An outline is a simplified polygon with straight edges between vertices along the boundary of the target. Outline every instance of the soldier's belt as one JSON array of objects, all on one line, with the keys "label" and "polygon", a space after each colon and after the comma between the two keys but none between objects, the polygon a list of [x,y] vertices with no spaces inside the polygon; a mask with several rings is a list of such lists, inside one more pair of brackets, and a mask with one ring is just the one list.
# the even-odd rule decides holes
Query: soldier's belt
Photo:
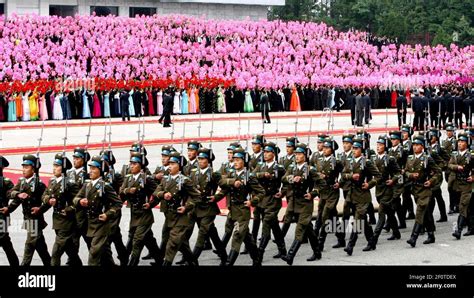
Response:
[{"label": "soldier's belt", "polygon": [[232,198],[230,201],[232,205],[242,205],[247,201],[245,200],[241,200]]}]

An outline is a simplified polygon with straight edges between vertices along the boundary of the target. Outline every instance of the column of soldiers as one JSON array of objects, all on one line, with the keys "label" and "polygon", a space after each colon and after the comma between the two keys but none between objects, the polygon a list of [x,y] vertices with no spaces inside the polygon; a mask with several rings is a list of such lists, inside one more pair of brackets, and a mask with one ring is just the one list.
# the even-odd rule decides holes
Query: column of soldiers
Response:
[{"label": "column of soldiers", "polygon": [[[415,248],[419,235],[427,234],[424,244],[434,243],[436,227],[433,212],[437,203],[440,212],[439,222],[447,222],[447,214],[459,214],[453,235],[456,239],[474,234],[473,182],[474,176],[474,128],[456,133],[455,125],[446,123],[447,137],[441,142],[441,130],[434,128],[414,136],[410,126],[403,125],[400,131],[391,131],[377,139],[375,151],[370,148],[370,134],[364,130],[342,136],[342,152],[337,153],[339,146],[335,138],[319,134],[315,153],[295,136],[286,138],[286,152],[282,153],[276,143],[267,141],[263,135],[256,135],[252,140],[252,155],[237,141],[227,146],[228,160],[217,170],[213,167],[214,151],[195,141],[187,142],[188,160],[171,146],[162,146],[162,164],[151,174],[143,141],[131,145],[129,162],[119,174],[114,171],[115,157],[110,149],[91,157],[86,148],[75,148],[72,163],[63,152],[54,156],[53,175],[47,186],[39,180],[40,156],[25,155],[22,162],[23,176],[16,184],[1,175],[1,198],[0,219],[4,224],[21,204],[27,234],[21,266],[29,266],[36,250],[44,265],[59,265],[65,252],[70,266],[83,265],[79,253],[82,238],[89,252],[87,264],[109,266],[115,264],[111,248],[113,242],[121,265],[135,266],[139,264],[143,248],[147,248],[154,265],[172,265],[178,252],[183,256],[183,264],[196,265],[207,243],[213,246],[222,266],[234,265],[244,245],[256,267],[265,261],[265,251],[273,238],[279,253],[272,257],[292,265],[306,237],[313,251],[308,262],[321,259],[328,234],[334,233],[337,239],[333,249],[342,248],[349,256],[354,253],[359,234],[363,232],[367,243],[362,251],[375,251],[382,230],[391,231],[390,241],[401,239],[400,229],[407,229],[407,220],[414,219],[411,236],[406,243]],[[1,230],[0,241],[10,264],[16,266],[19,262],[7,230]],[[46,224],[44,217],[50,208],[56,237],[50,254],[43,234]],[[159,246],[153,233],[154,215],[152,209],[158,205],[165,217]],[[124,202],[131,215],[127,242],[124,246],[119,226]],[[215,219],[221,212],[217,202],[225,199],[228,210],[224,233],[220,239]],[[440,186],[447,181],[449,193],[449,213],[445,208]],[[287,251],[285,237],[292,223],[296,223],[294,239]],[[374,212],[372,192],[378,204],[378,220],[371,224],[370,213]],[[287,207],[280,226],[279,217],[285,197]],[[197,229],[198,236],[192,249],[188,240]],[[0,170],[9,166],[8,161],[1,156]],[[315,199],[319,199],[317,211],[314,215]],[[252,212],[255,218],[251,229]],[[338,208],[340,198],[343,208]]]}]

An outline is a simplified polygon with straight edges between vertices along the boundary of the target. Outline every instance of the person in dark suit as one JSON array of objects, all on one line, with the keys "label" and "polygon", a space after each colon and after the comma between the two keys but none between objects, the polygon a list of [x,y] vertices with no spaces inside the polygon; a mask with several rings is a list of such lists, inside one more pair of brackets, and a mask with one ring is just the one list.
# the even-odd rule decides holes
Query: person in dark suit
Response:
[{"label": "person in dark suit", "polygon": [[269,114],[270,108],[269,99],[266,88],[260,94],[260,101],[259,103],[261,112],[261,116],[264,123],[271,123]]},{"label": "person in dark suit", "polygon": [[415,115],[414,116],[413,129],[418,131],[424,129],[424,122],[423,107],[423,103],[422,99],[419,95],[418,91],[415,91],[415,95],[412,99],[412,108]]},{"label": "person in dark suit", "polygon": [[[173,92],[171,88],[169,88],[164,91],[163,96],[163,113],[162,118],[164,119],[163,126],[164,127],[171,127],[171,114],[173,110],[173,105],[174,97]],[[159,121],[161,124],[161,117]]]},{"label": "person in dark suit", "polygon": [[398,92],[399,96],[397,98],[396,105],[397,103],[397,108],[398,126],[401,128],[402,125],[406,123],[407,105],[407,100],[404,94],[404,92],[403,90],[399,90]]},{"label": "person in dark suit", "polygon": [[120,103],[121,111],[122,121],[125,121],[125,117],[127,117],[128,121],[130,121],[129,104],[129,94],[126,90],[122,90],[121,94],[120,95]]},{"label": "person in dark suit", "polygon": [[142,115],[142,91],[140,90],[135,90],[132,97],[133,97],[133,101],[134,105],[135,114],[137,117],[141,117]]}]

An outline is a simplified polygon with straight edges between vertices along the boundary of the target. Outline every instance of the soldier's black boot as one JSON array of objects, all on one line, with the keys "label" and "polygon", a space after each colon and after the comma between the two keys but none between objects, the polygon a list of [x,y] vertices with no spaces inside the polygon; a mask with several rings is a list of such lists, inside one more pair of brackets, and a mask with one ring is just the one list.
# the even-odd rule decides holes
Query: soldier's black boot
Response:
[{"label": "soldier's black boot", "polygon": [[428,238],[422,243],[424,244],[428,244],[435,243],[435,239],[434,232],[427,232]]},{"label": "soldier's black boot", "polygon": [[392,236],[388,238],[386,239],[390,241],[394,240],[398,240],[401,239],[401,235],[399,229],[398,231],[398,227],[395,231],[395,229],[393,229],[392,234]]},{"label": "soldier's black boot", "polygon": [[8,260],[11,267],[18,267],[19,265],[19,260],[17,255],[14,249],[11,241],[9,237],[7,236],[6,236],[3,238],[8,237],[8,239],[4,239],[2,245]]},{"label": "soldier's black boot", "polygon": [[227,262],[228,267],[229,266],[233,266],[239,254],[239,252],[235,250],[231,249],[231,252],[230,250]]},{"label": "soldier's black boot", "polygon": [[289,229],[291,224],[289,223],[284,223],[281,229],[282,233],[282,234],[283,239],[286,235]]},{"label": "soldier's black boot", "polygon": [[265,249],[267,246],[270,240],[270,237],[266,236],[262,236],[258,250],[258,256],[260,263],[263,261],[263,257],[264,255]]},{"label": "soldier's black boot", "polygon": [[137,266],[139,263],[139,257],[133,256],[131,256],[128,263],[128,266]]},{"label": "soldier's black boot", "polygon": [[212,250],[212,248],[213,248],[210,240],[208,239],[210,238],[206,238],[206,241],[205,241],[203,250]]},{"label": "soldier's black boot", "polygon": [[327,234],[324,230],[322,230],[319,236],[318,243],[318,248],[320,252],[324,251],[324,245],[326,240]]},{"label": "soldier's black boot", "polygon": [[203,248],[201,247],[195,247],[193,251],[193,254],[195,259],[199,259],[200,256],[203,250]]},{"label": "soldier's black boot", "polygon": [[458,218],[457,222],[457,226],[455,232],[453,232],[452,236],[459,240],[461,237],[462,232],[465,222],[465,217],[463,215],[459,215]]},{"label": "soldier's black boot", "polygon": [[[321,259],[322,255],[321,253],[322,249],[321,248],[321,244],[313,231],[310,230],[308,233],[308,238],[311,246],[313,250],[313,254],[311,257],[307,258],[307,261],[313,261]],[[325,231],[324,231],[321,232],[321,237],[319,238],[324,237],[325,240],[326,235]]]},{"label": "soldier's black boot", "polygon": [[[224,233],[221,239],[222,246],[225,251],[225,247],[226,248],[228,243],[231,238],[232,234],[230,233],[224,232]],[[213,250],[214,253],[219,255],[219,252],[216,247],[216,250]]]},{"label": "soldier's black boot", "polygon": [[345,252],[350,256],[352,255],[354,246],[355,246],[358,237],[358,233],[353,231],[351,234],[347,245],[344,249]]},{"label": "soldier's black boot", "polygon": [[371,225],[375,225],[376,223],[375,211],[374,208],[373,203],[370,203],[367,209],[367,213],[369,216],[369,222]]},{"label": "soldier's black boot", "polygon": [[164,260],[162,266],[164,267],[168,267],[172,266],[172,263],[166,260]]},{"label": "soldier's black boot", "polygon": [[407,240],[407,243],[414,247],[416,246],[416,242],[419,235],[422,229],[422,226],[417,223],[415,223],[413,229],[411,236],[409,240]]},{"label": "soldier's black boot", "polygon": [[221,262],[220,266],[225,266],[227,262],[227,253],[223,244],[217,233],[217,230],[214,225],[209,231],[209,238],[213,243],[216,250],[212,251],[217,254],[221,260]]},{"label": "soldier's black boot", "polygon": [[289,250],[287,255],[283,256],[282,259],[283,260],[289,265],[292,265],[293,263],[294,258],[301,245],[301,242],[297,240],[294,240]]},{"label": "soldier's black boot", "polygon": [[284,243],[279,245],[278,246],[278,252],[277,254],[272,257],[274,258],[283,258],[281,257],[286,256],[287,252],[286,248]]},{"label": "soldier's black boot", "polygon": [[337,242],[336,244],[331,247],[334,248],[339,248],[344,247],[346,246],[345,237],[345,233],[341,232],[337,232],[336,234]]},{"label": "soldier's black boot", "polygon": [[377,245],[379,235],[375,234],[373,236],[368,242],[367,246],[364,249],[363,247],[363,251],[367,251],[376,250],[376,243]]},{"label": "soldier's black boot", "polygon": [[151,253],[149,251],[148,254],[142,257],[142,260],[149,260],[153,259],[153,257]]}]

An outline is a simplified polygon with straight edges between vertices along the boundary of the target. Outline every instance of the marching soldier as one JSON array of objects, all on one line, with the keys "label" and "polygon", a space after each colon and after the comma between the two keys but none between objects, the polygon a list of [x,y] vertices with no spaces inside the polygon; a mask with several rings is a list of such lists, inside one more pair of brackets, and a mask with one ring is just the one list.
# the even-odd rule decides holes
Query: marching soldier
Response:
[{"label": "marching soldier", "polygon": [[158,204],[158,200],[153,200],[152,195],[158,185],[153,178],[145,173],[148,161],[144,155],[138,152],[134,152],[131,156],[130,161],[130,173],[125,178],[120,188],[119,194],[123,201],[127,201],[131,209],[131,213],[129,233],[129,241],[128,248],[131,252],[131,256],[128,265],[131,266],[136,266],[139,264],[140,256],[144,246],[147,245],[151,255],[155,260],[157,265],[162,265],[162,255],[152,231],[152,227],[154,220],[152,209]]},{"label": "marching soldier", "polygon": [[[73,168],[67,171],[67,176],[70,183],[74,183],[76,186],[73,188],[71,188],[71,194],[74,198],[82,187],[86,180],[90,178],[87,172],[87,163],[90,159],[90,155],[85,148],[78,147],[74,149],[73,156]],[[75,211],[76,221],[76,231],[73,236],[73,239],[76,246],[77,251],[79,251],[80,246],[80,242],[81,236],[86,244],[88,249],[90,249],[90,238],[87,237],[87,215],[85,209],[80,206],[77,206]],[[67,263],[71,263],[69,259]]]},{"label": "marching soldier", "polygon": [[253,237],[249,234],[249,225],[251,214],[251,206],[255,207],[265,194],[264,189],[259,184],[256,178],[250,174],[250,170],[247,168],[248,164],[244,161],[248,160],[248,153],[243,149],[238,148],[234,150],[234,169],[230,171],[227,176],[223,176],[219,183],[222,192],[217,193],[213,201],[217,202],[224,197],[228,198],[229,215],[228,219],[235,229],[232,238],[232,247],[229,254],[228,261],[228,265],[232,266],[235,262],[238,256],[242,242],[244,242],[253,261],[253,265],[260,265],[261,263],[258,255],[258,251]]},{"label": "marching soldier", "polygon": [[[406,228],[406,211],[402,203],[401,198],[404,192],[405,187],[404,186],[405,182],[403,179],[403,173],[406,162],[408,155],[408,151],[406,151],[401,143],[401,135],[402,135],[400,131],[391,131],[390,133],[391,148],[388,148],[388,155],[394,158],[400,170],[399,180],[391,188],[393,194],[393,198],[392,205],[395,210],[397,217],[398,217],[397,230],[399,229]],[[398,233],[394,232],[390,240],[400,239],[398,230]],[[387,219],[387,225],[389,222]],[[385,227],[389,228],[388,226]]]},{"label": "marching soldier", "polygon": [[316,165],[319,160],[319,158],[323,156],[324,155],[323,151],[323,147],[325,139],[328,137],[326,134],[320,134],[318,135],[317,144],[317,151],[312,154],[310,160],[309,164],[312,166],[316,166]]},{"label": "marching soldier", "polygon": [[294,163],[295,156],[294,153],[296,147],[295,147],[298,142],[297,138],[295,137],[287,137],[286,140],[286,155],[280,158],[278,162],[278,163],[284,167],[285,171],[287,170],[290,165]]},{"label": "marching soldier", "polygon": [[[217,229],[214,223],[216,216],[220,214],[220,210],[216,202],[211,202],[218,188],[218,184],[221,176],[218,172],[213,172],[212,163],[215,157],[211,149],[205,148],[200,148],[198,152],[198,169],[192,169],[190,177],[191,180],[200,192],[201,200],[196,205],[192,214],[194,220],[197,224],[199,229],[198,236],[193,252],[196,259],[198,259],[205,246],[205,241],[210,238],[216,248],[216,252],[221,259],[221,265],[225,265],[227,260],[227,253],[223,244],[219,237]],[[189,230],[192,232],[194,226],[194,222]]]},{"label": "marching soldier", "polygon": [[381,175],[371,160],[363,156],[364,144],[364,139],[353,139],[353,157],[349,160],[347,160],[341,175],[340,184],[349,181],[350,185],[348,194],[344,204],[344,222],[348,221],[352,213],[357,224],[353,226],[351,235],[346,247],[344,250],[348,255],[352,255],[354,247],[356,243],[361,224],[363,225],[364,233],[367,240],[373,238],[373,231],[367,219],[367,210],[372,201],[370,189],[377,185],[381,179]]},{"label": "marching soldier", "polygon": [[[144,156],[147,156],[147,150],[142,143],[138,142],[134,142],[131,146],[130,151],[129,149],[130,155],[131,158],[132,154],[138,152],[144,154]],[[123,165],[120,175],[122,176],[120,177],[124,177],[128,174],[130,174],[130,170],[129,165],[128,163]],[[146,168],[146,173],[147,175],[151,175],[150,169]],[[121,186],[121,182],[118,186],[119,189]]]},{"label": "marching soldier", "polygon": [[295,218],[297,225],[295,231],[295,238],[286,256],[281,257],[288,265],[292,265],[295,257],[303,241],[303,238],[306,234],[314,254],[306,261],[313,261],[321,259],[321,252],[319,249],[318,239],[313,229],[312,222],[312,216],[314,208],[314,199],[318,194],[314,186],[318,176],[315,168],[310,166],[308,162],[311,152],[307,145],[302,143],[297,143],[295,153],[295,163],[289,167],[282,179],[283,184],[282,193],[287,198],[288,202],[283,229],[284,236]]},{"label": "marching soldier", "polygon": [[187,145],[188,162],[184,168],[183,169],[183,173],[185,176],[189,176],[191,172],[192,169],[197,169],[198,167],[198,158],[197,160],[198,151],[202,146],[200,142],[196,141],[189,141]]},{"label": "marching soldier", "polygon": [[[248,169],[251,173],[256,168],[258,164],[264,162],[264,155],[262,147],[266,141],[264,136],[260,134],[257,134],[252,141],[252,149],[253,153],[250,157],[250,160],[248,164]],[[253,220],[252,231],[251,235],[254,239],[254,242],[257,243],[259,228],[264,216],[263,211],[260,207],[256,206],[253,211]],[[248,253],[246,248],[242,253],[244,254]]]},{"label": "marching soldier", "polygon": [[23,176],[13,188],[10,192],[10,199],[13,199],[7,207],[3,207],[0,211],[5,215],[11,214],[22,204],[24,222],[23,227],[27,232],[27,238],[25,244],[23,259],[21,265],[26,266],[30,265],[35,251],[37,251],[42,261],[44,266],[50,266],[51,262],[51,257],[48,251],[44,236],[43,231],[47,224],[44,219],[44,213],[49,209],[49,205],[43,204],[41,198],[46,188],[45,184],[41,181],[38,174],[41,164],[38,158],[33,155],[25,155],[22,162],[23,172]]},{"label": "marching soldier", "polygon": [[473,171],[474,165],[474,157],[467,147],[469,139],[467,134],[461,132],[458,136],[458,150],[452,154],[452,156],[449,162],[449,168],[453,177],[454,175],[453,184],[453,189],[456,195],[460,198],[459,209],[459,214],[455,231],[452,235],[457,239],[461,239],[461,234],[463,229],[466,224],[469,213],[468,209],[472,198]]},{"label": "marching soldier", "polygon": [[[458,208],[459,204],[458,198],[454,192],[453,187],[454,179],[455,175],[450,175],[450,170],[448,166],[445,171],[445,180],[448,184],[449,202],[449,207],[448,216],[459,212]],[[451,156],[453,151],[454,153],[457,149],[457,142],[455,134],[455,128],[452,123],[446,123],[446,130],[447,138],[443,141],[442,146],[449,156]]]},{"label": "marching soldier", "polygon": [[157,198],[160,203],[160,211],[165,214],[165,221],[162,233],[162,249],[166,247],[163,266],[171,266],[178,250],[182,252],[185,260],[191,265],[199,265],[191,250],[187,241],[186,233],[192,223],[189,214],[200,200],[200,194],[188,177],[184,176],[181,172],[186,163],[186,159],[177,152],[173,152],[169,154],[169,175],[163,176],[153,195]]},{"label": "marching soldier", "polygon": [[112,255],[110,247],[110,241],[109,237],[112,229],[113,221],[118,211],[123,205],[112,186],[104,181],[103,176],[108,171],[108,167],[104,160],[99,156],[93,156],[88,164],[90,180],[86,180],[83,186],[74,199],[73,202],[76,207],[81,207],[85,209],[87,216],[87,235],[91,240],[91,245],[89,250],[88,265],[93,266],[104,265],[104,261],[110,260]]},{"label": "marching soldier", "polygon": [[417,135],[413,141],[413,151],[414,155],[409,155],[405,169],[405,180],[411,181],[411,193],[413,193],[417,205],[415,222],[411,236],[407,243],[414,247],[416,246],[416,241],[424,226],[428,234],[428,239],[423,242],[425,244],[434,243],[435,241],[434,233],[435,227],[433,216],[429,209],[429,205],[432,194],[431,187],[437,183],[438,177],[441,170],[436,164],[432,157],[424,153],[425,147],[425,138],[421,135]]},{"label": "marching soldier", "polygon": [[286,250],[284,238],[278,221],[278,214],[282,206],[281,180],[285,173],[285,169],[277,163],[276,159],[280,150],[274,142],[266,142],[264,145],[264,162],[257,165],[253,172],[259,183],[265,189],[265,194],[260,202],[259,200],[256,208],[260,208],[260,211],[263,215],[262,236],[259,247],[259,257],[261,263],[266,247],[271,239],[271,233],[272,231],[278,248],[278,253],[274,258],[279,258],[286,255],[287,251]]},{"label": "marching soldier", "polygon": [[391,228],[393,233],[389,240],[401,239],[397,221],[395,217],[395,207],[393,203],[394,197],[395,186],[398,182],[400,175],[400,170],[396,158],[387,154],[390,146],[390,141],[388,136],[382,135],[377,139],[377,155],[372,156],[372,160],[381,175],[381,178],[376,186],[376,198],[379,204],[378,214],[379,216],[372,238],[368,239],[368,245],[362,250],[365,251],[375,250],[378,239],[385,224],[386,219],[387,220],[389,228]]},{"label": "marching soldier", "polygon": [[[411,190],[411,180],[404,180],[404,189],[402,195],[403,202],[402,205],[402,212],[398,213],[400,222],[399,228],[402,229],[406,228],[407,225],[403,226],[403,221],[400,220],[401,217],[406,217],[407,220],[415,219],[414,207],[413,202]],[[413,150],[411,138],[413,134],[413,128],[408,125],[402,125],[401,134],[402,132],[402,144],[404,152],[409,156],[413,154]],[[402,170],[404,171],[406,164],[406,160]],[[406,215],[408,211],[408,217]]]},{"label": "marching soldier", "polygon": [[77,247],[74,242],[74,235],[77,231],[76,227],[75,208],[73,205],[73,198],[72,194],[78,191],[73,189],[78,187],[77,185],[68,181],[65,174],[67,170],[72,169],[72,164],[68,158],[59,153],[55,155],[53,166],[53,176],[49,182],[49,184],[42,196],[42,200],[44,204],[49,205],[53,208],[53,228],[56,233],[56,237],[52,253],[51,266],[61,266],[61,257],[65,251],[69,258],[69,265],[82,265],[82,262],[78,255]]},{"label": "marching soldier", "polygon": [[[10,221],[10,217],[8,214],[4,214],[0,212],[0,225],[3,227],[0,231],[0,246],[2,246],[10,265],[15,267],[19,266],[19,260],[17,255],[13,247],[11,239],[8,232],[8,228]],[[9,195],[10,191],[14,186],[13,182],[8,178],[3,176],[3,169],[9,166],[8,160],[4,157],[0,155],[0,208],[8,207],[9,201]]]},{"label": "marching soldier", "polygon": [[[334,224],[338,224],[337,213],[337,204],[339,200],[340,192],[338,181],[339,175],[343,168],[343,163],[334,156],[338,148],[337,142],[331,138],[326,138],[323,144],[323,154],[317,163],[316,171],[319,176],[317,187],[319,191],[319,196],[318,213],[315,228],[315,232],[318,237],[319,234],[319,250],[324,251],[324,245],[328,232],[327,230],[328,220],[334,221]],[[342,235],[336,231],[336,237],[341,236]],[[338,244],[344,240],[338,238]],[[336,225],[330,224],[331,227]]]},{"label": "marching soldier", "polygon": [[[120,223],[122,215],[121,209],[118,209],[115,217],[111,221],[111,231],[110,240],[115,246],[121,266],[127,266],[129,254],[123,242],[120,227]],[[116,162],[115,157],[110,149],[105,149],[100,152],[100,155],[107,165],[109,170],[104,177],[104,181],[112,186],[116,193],[119,194],[123,181],[123,176],[119,173],[115,173],[114,166]],[[113,262],[113,259],[108,261]]]},{"label": "marching soldier", "polygon": [[[435,128],[431,128],[428,135],[430,142],[430,146],[431,154],[436,163],[439,168],[443,171],[446,170],[448,162],[449,162],[450,156],[441,146],[439,142],[441,136],[441,132]],[[433,197],[430,203],[430,212],[432,213],[437,202],[440,213],[440,219],[436,222],[446,222],[447,220],[446,206],[443,198],[441,189],[441,185],[443,181],[442,172],[441,172],[437,180],[432,189],[432,193]]]}]

